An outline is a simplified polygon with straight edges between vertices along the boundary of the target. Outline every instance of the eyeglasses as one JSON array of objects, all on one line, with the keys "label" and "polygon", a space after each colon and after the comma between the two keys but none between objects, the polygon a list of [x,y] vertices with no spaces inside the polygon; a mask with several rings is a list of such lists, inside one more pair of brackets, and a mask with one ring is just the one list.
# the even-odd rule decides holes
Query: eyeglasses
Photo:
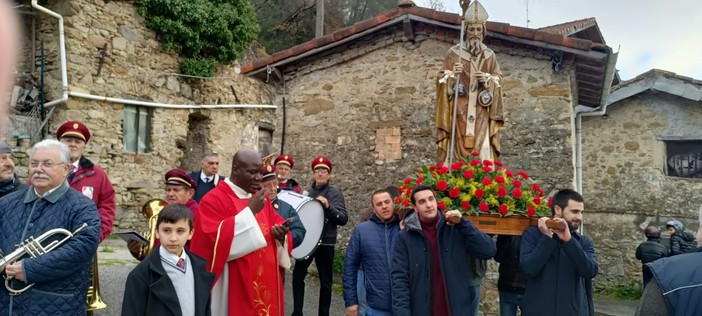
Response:
[{"label": "eyeglasses", "polygon": [[66,164],[61,162],[57,163],[56,163],[49,161],[40,162],[36,161],[30,161],[30,164],[29,164],[31,168],[39,168],[41,167],[45,169],[50,169],[58,165],[62,165]]},{"label": "eyeglasses", "polygon": [[330,172],[326,169],[315,169],[314,172],[316,174],[327,174]]}]

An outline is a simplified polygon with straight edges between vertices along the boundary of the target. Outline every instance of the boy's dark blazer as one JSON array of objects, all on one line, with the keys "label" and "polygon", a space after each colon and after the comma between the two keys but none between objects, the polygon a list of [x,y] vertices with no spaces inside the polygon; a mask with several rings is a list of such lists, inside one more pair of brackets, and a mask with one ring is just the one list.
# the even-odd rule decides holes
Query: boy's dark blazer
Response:
[{"label": "boy's dark blazer", "polygon": [[[160,247],[158,247],[142,262],[136,268],[130,272],[126,283],[121,315],[126,316],[172,316],[183,316],[174,286],[163,266],[160,255]],[[188,250],[184,249],[190,259],[194,274],[195,312],[196,316],[211,316],[210,302],[211,298],[210,293],[215,280],[215,274],[208,272],[206,267],[207,263],[204,259],[194,254]]]}]

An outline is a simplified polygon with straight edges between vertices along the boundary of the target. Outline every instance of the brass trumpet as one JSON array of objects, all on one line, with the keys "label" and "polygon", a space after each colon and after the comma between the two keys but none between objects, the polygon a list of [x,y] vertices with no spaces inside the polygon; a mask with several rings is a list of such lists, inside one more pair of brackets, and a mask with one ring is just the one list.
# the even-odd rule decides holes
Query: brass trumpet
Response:
[{"label": "brass trumpet", "polygon": [[[5,256],[0,253],[0,273],[5,271],[7,265],[12,264],[26,255],[32,258],[45,254],[55,249],[76,235],[80,231],[88,226],[86,222],[75,231],[71,232],[62,228],[58,228],[52,229],[44,233],[37,238],[31,237],[20,243],[18,248],[7,256]],[[24,288],[18,289],[11,288],[10,281],[13,278],[5,277],[5,286],[11,296],[15,296],[23,293],[33,286],[35,284],[30,284]],[[42,245],[42,242],[56,235],[66,235],[63,239],[51,241],[47,246]]]}]

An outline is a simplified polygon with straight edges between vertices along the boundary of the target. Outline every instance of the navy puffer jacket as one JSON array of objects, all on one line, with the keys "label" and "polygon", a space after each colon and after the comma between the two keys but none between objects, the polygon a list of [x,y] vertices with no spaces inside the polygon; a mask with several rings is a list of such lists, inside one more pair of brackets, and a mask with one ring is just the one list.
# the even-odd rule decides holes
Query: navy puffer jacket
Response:
[{"label": "navy puffer jacket", "polygon": [[[85,303],[89,278],[91,271],[91,260],[98,246],[101,223],[95,203],[77,191],[71,189],[65,181],[61,186],[46,196],[41,198],[36,195],[33,188],[12,193],[0,199],[0,248],[6,255],[17,249],[16,245],[30,237],[38,237],[45,232],[55,228],[62,228],[73,232],[85,223],[86,227],[53,251],[35,258],[23,258],[22,262],[27,283],[15,280],[11,281],[13,288],[18,289],[32,283],[36,284],[27,291],[17,296],[10,296],[4,286],[0,286],[0,315],[69,316],[85,314]],[[48,240],[57,240],[65,234]]]},{"label": "navy puffer jacket", "polygon": [[[368,305],[375,309],[390,312],[392,311],[390,269],[393,249],[399,230],[399,219],[395,216],[387,224],[381,220],[375,214],[367,221],[359,224],[355,227],[348,245],[344,262],[343,284],[346,307],[358,304],[357,286],[365,286]],[[361,263],[363,266],[365,279],[363,284],[357,284],[357,273]]]}]

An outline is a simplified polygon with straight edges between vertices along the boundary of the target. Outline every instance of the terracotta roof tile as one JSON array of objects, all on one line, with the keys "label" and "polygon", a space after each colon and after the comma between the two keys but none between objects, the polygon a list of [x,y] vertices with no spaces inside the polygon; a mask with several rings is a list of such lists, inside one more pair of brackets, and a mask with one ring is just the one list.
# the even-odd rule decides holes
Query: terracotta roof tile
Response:
[{"label": "terracotta roof tile", "polygon": [[[407,8],[395,8],[384,12],[370,19],[365,20],[335,32],[276,53],[271,56],[262,58],[242,67],[242,73],[247,73],[304,53],[339,41],[407,14],[416,16],[435,21],[453,25],[461,25],[461,19],[459,15],[416,6]],[[514,26],[504,23],[489,21],[486,27],[488,31],[524,39],[536,41],[587,51],[593,48],[605,48],[605,45],[595,44],[591,41],[582,39],[571,38],[558,34],[554,31],[548,32],[543,31],[544,29],[563,30],[571,28],[575,25],[585,25],[590,22],[595,23],[593,18],[576,21],[538,30]],[[452,35],[450,30],[435,28],[434,32],[441,36],[446,35]]]},{"label": "terracotta roof tile", "polygon": [[537,30],[550,33],[558,34],[566,36],[571,35],[578,30],[597,25],[596,20],[593,16],[592,18],[583,19],[554,25],[537,29]]}]

